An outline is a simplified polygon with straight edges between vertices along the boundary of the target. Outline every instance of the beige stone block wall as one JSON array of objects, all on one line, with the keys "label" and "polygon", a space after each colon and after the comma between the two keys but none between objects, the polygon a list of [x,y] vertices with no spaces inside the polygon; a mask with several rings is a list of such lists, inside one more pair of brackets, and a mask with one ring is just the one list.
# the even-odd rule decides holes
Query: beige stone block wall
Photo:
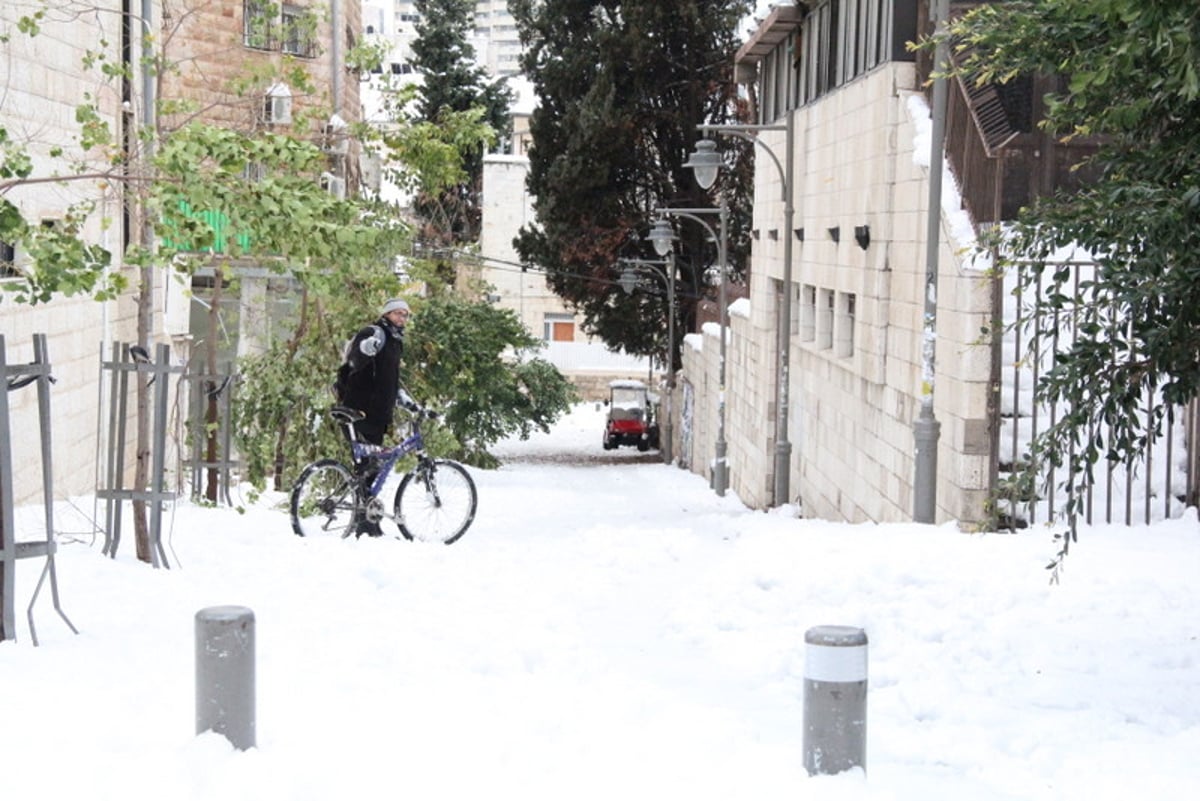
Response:
[{"label": "beige stone block wall", "polygon": [[[358,39],[362,32],[361,2],[346,0],[340,3],[341,31],[334,32],[330,3],[296,3],[317,13],[318,23],[315,36],[319,51],[314,57],[290,56],[275,50],[259,50],[243,45],[243,3],[226,0],[192,0],[186,14],[177,13],[168,50],[168,60],[183,67],[164,76],[163,97],[187,98],[197,104],[206,120],[242,130],[258,126],[262,106],[261,91],[267,90],[269,82],[240,94],[234,88],[249,75],[274,69],[277,74],[296,65],[306,69],[313,91],[305,92],[299,85],[291,86],[294,118],[302,118],[305,113],[315,114],[314,123],[323,123],[333,109],[334,95],[340,91],[341,98],[336,111],[349,123],[362,119],[359,84],[356,76],[342,69],[335,84],[332,43],[335,33],[341,38],[343,59],[349,41]],[[288,132],[304,135],[297,127]],[[168,124],[184,121],[182,116]]]},{"label": "beige stone block wall", "polygon": [[[536,271],[522,272],[518,265],[520,259],[511,241],[522,227],[536,222],[531,199],[525,191],[525,180],[528,170],[528,158],[521,156],[492,155],[485,157],[483,181],[484,185],[480,251],[485,260],[481,272],[482,278],[493,287],[499,298],[497,305],[515,311],[531,334],[541,339],[547,317],[551,315],[573,317],[573,313],[548,287],[544,274]],[[578,323],[575,327],[574,342],[585,342],[589,339]]]},{"label": "beige stone block wall", "polygon": [[[859,522],[909,520],[913,512],[914,422],[920,409],[928,194],[928,170],[914,162],[915,127],[906,104],[916,88],[912,65],[888,64],[796,113],[795,228],[804,228],[804,241],[793,240],[792,280],[801,299],[806,285],[817,289],[816,336],[802,335],[794,324],[789,353],[788,434],[792,447],[789,501],[798,502],[802,515]],[[962,269],[944,219],[939,259],[935,413],[942,426],[938,465],[938,520],[980,520],[987,489],[986,408],[990,356],[977,340],[989,314],[991,288],[982,275]],[[752,279],[747,310],[733,318],[729,349],[726,423],[732,487],[745,502],[756,507],[769,506],[773,495],[775,353],[777,293],[783,273],[783,206],[776,167],[760,154],[756,182]],[[704,336],[700,350],[685,354],[685,380],[697,391],[696,413],[715,420],[714,400],[700,391],[714,385],[716,337]],[[826,292],[838,303],[854,295],[853,347],[850,354],[838,349],[840,317],[820,318]],[[768,132],[761,136],[783,162],[785,151],[782,133]],[[707,424],[694,423],[693,441],[712,452]],[[855,242],[854,227],[867,225],[871,238],[865,249]],[[709,458],[693,460],[692,470],[708,475]],[[821,339],[822,324],[833,328],[830,340]]]},{"label": "beige stone block wall", "polygon": [[[9,292],[0,292],[0,333],[5,339],[5,360],[10,365],[28,364],[34,359],[33,336],[44,333],[55,383],[50,385],[52,486],[56,500],[94,491],[98,438],[101,443],[108,432],[98,428],[97,409],[101,349],[105,342],[130,339],[136,331],[136,307],[131,297],[103,303],[82,296],[60,297],[33,306],[17,303]],[[66,174],[75,160],[93,160],[96,172],[104,169],[100,153],[81,154],[74,145],[79,133],[74,110],[88,92],[96,98],[101,114],[115,131],[119,102],[95,73],[83,70],[84,54],[108,41],[108,58],[118,60],[119,13],[120,3],[100,2],[101,12],[65,22],[48,17],[39,36],[32,38],[16,33],[0,44],[0,60],[8,69],[8,75],[0,74],[0,115],[11,139],[27,148],[34,160],[34,175]],[[4,195],[30,222],[59,219],[71,205],[90,200],[98,205],[83,226],[83,237],[114,252],[114,270],[120,270],[120,233],[103,225],[104,218],[119,218],[118,188],[93,179],[60,184],[42,183],[14,187]],[[14,502],[19,505],[42,503],[41,443],[36,383],[7,394],[14,468]],[[54,147],[65,148],[62,158],[51,153]],[[16,256],[19,267],[23,256],[19,249]]]},{"label": "beige stone block wall", "polygon": [[773,489],[775,412],[774,383],[776,369],[774,329],[755,326],[752,316],[731,312],[729,321],[730,339],[727,349],[727,435],[730,489],[746,504],[755,508],[763,508],[769,504]]}]

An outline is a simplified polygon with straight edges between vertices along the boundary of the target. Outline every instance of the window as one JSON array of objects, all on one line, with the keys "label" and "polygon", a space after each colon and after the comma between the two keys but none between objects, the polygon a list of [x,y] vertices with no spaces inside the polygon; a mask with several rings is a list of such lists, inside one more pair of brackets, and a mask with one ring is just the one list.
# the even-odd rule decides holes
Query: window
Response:
[{"label": "window", "polygon": [[573,317],[569,315],[546,313],[544,320],[544,332],[543,337],[545,341],[562,342],[574,342],[575,328]]},{"label": "window", "polygon": [[811,342],[815,340],[816,332],[816,286],[806,284],[801,289],[801,296],[799,306],[799,337],[802,342]]},{"label": "window", "polygon": [[248,47],[259,49],[274,49],[275,37],[276,32],[273,17],[274,5],[266,0],[244,0],[243,11],[243,30],[244,44]]},{"label": "window", "polygon": [[296,5],[284,4],[282,10],[282,20],[281,24],[282,36],[281,50],[285,53],[308,58],[315,57],[317,53],[316,42],[316,17],[304,9]]},{"label": "window", "polygon": [[292,94],[289,88],[284,84],[276,83],[266,93],[264,97],[263,116],[263,122],[273,125],[281,125],[290,124],[292,120]]},{"label": "window", "polygon": [[838,316],[835,327],[835,354],[840,357],[850,357],[854,351],[854,331],[856,311],[856,296],[852,293],[838,293]]},{"label": "window", "polygon": [[281,5],[267,0],[243,0],[243,42],[248,47],[264,50],[276,50],[292,55],[308,58],[315,57],[319,54],[316,41],[317,27],[317,18],[310,10],[298,5],[287,3]]},{"label": "window", "polygon": [[257,183],[265,180],[267,173],[266,168],[261,162],[252,162],[245,165],[243,169],[243,176],[246,181],[253,183]]},{"label": "window", "polygon": [[799,27],[762,58],[760,69],[760,120],[768,123],[783,116],[787,111],[807,104],[891,59],[910,60],[903,43],[914,37],[907,32],[915,23],[915,0],[806,0],[807,11]]},{"label": "window", "polygon": [[0,279],[17,277],[21,274],[16,268],[15,262],[16,260],[15,247],[10,243],[0,240]]},{"label": "window", "polygon": [[832,347],[833,339],[834,311],[835,296],[833,290],[821,289],[819,293],[819,300],[817,313],[818,317],[817,321],[816,340],[817,347],[821,349],[828,349]]}]

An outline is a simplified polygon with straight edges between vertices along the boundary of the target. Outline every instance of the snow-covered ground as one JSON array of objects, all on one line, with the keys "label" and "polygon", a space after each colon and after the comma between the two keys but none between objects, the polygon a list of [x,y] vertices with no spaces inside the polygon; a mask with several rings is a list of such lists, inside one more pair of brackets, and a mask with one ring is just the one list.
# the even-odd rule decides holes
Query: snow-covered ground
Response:
[{"label": "snow-covered ground", "polygon": [[[790,507],[764,514],[712,493],[703,479],[629,449],[601,451],[602,411],[581,404],[549,434],[501,446],[502,469],[475,472],[481,503],[473,529],[449,548],[397,540],[314,541],[295,538],[273,495],[240,511],[179,504],[169,515],[168,571],[136,563],[127,541],[114,561],[101,556],[99,536],[66,534],[57,560],[63,607],[81,633],[74,635],[55,615],[45,589],[35,611],[41,647],[33,648],[23,616],[40,564],[18,563],[19,641],[0,644],[0,798],[144,801],[381,798],[464,799],[714,799],[1042,800],[1200,798],[1200,530],[1195,513],[1148,527],[1083,529],[1057,587],[1043,568],[1056,549],[1046,528],[1010,535],[960,533],[955,526],[851,525],[796,519]],[[803,767],[803,688],[806,630],[825,623],[861,627],[868,635],[867,770],[809,778]],[[194,614],[216,605],[246,605],[256,616],[257,748],[238,752],[219,734],[195,735]],[[87,526],[63,512],[58,528],[79,533]]]}]

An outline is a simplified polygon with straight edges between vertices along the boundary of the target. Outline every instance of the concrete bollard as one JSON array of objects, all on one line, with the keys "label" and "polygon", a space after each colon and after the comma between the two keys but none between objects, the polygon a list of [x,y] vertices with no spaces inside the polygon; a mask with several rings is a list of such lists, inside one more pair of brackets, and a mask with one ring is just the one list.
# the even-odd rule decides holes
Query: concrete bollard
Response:
[{"label": "concrete bollard", "polygon": [[223,735],[240,751],[256,746],[255,697],[255,620],[252,610],[239,606],[217,606],[200,610],[195,617],[196,683],[196,734],[211,730]]},{"label": "concrete bollard", "polygon": [[866,768],[867,637],[862,629],[846,626],[825,625],[811,628],[805,634],[806,648],[804,710],[804,763],[809,775],[834,774],[856,767]]}]

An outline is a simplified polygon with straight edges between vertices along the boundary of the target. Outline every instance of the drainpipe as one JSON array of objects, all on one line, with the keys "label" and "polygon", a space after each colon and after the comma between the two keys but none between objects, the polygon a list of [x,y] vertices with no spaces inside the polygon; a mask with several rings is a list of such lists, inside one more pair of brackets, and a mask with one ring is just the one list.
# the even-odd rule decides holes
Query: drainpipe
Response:
[{"label": "drainpipe", "polygon": [[343,99],[343,68],[342,37],[343,33],[342,6],[341,0],[332,0],[331,5],[332,34],[331,39],[331,77],[332,109],[333,113],[340,113]]},{"label": "drainpipe", "polygon": [[[935,78],[933,84],[931,154],[930,163],[923,335],[921,342],[921,391],[919,416],[914,422],[915,459],[913,492],[914,496],[914,523],[936,523],[937,451],[941,423],[935,419],[934,406],[937,295],[943,161],[948,87],[946,78]],[[947,0],[932,0],[933,19],[936,32],[943,33],[948,15]],[[935,47],[934,72],[947,69],[948,46],[942,41]]]}]

